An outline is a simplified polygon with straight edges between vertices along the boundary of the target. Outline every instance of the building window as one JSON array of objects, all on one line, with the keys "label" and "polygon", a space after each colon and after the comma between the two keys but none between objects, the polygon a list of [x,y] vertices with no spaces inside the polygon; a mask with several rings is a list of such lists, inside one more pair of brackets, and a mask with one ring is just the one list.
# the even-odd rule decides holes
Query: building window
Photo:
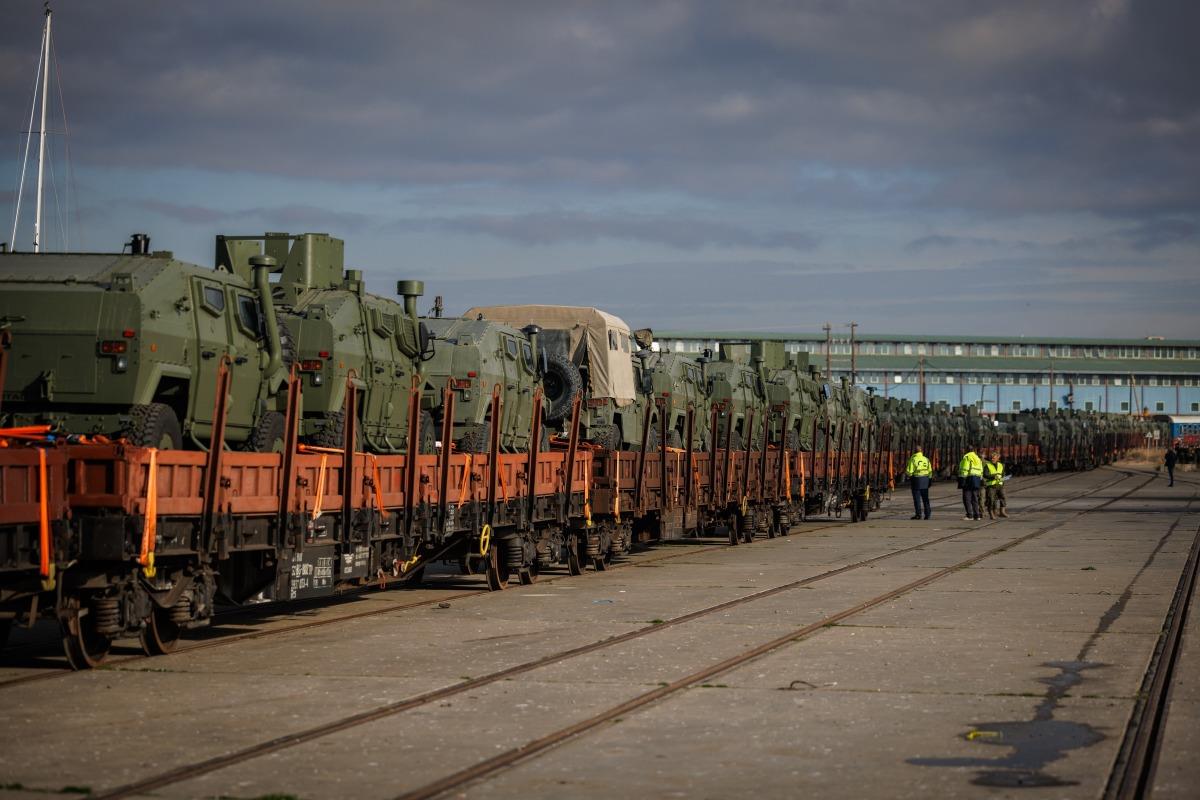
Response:
[{"label": "building window", "polygon": [[1194,385],[1194,378],[1183,378],[1183,386],[1190,387]]},{"label": "building window", "polygon": [[978,380],[977,376],[973,375],[969,375],[967,379],[968,384],[974,385],[977,384]]},{"label": "building window", "polygon": [[877,350],[878,354],[883,355],[890,355],[892,351],[892,348],[890,344],[877,344]]},{"label": "building window", "polygon": [[907,382],[910,383],[915,384],[917,381],[917,376],[914,374],[910,374],[908,377]]},{"label": "building window", "polygon": [[1192,402],[1191,405],[1191,411],[1196,412],[1200,412],[1200,402]]},{"label": "building window", "polygon": [[1094,405],[1092,401],[1085,401],[1084,405],[1085,411],[1094,411]]},{"label": "building window", "polygon": [[1148,385],[1153,386],[1158,386],[1158,377],[1148,377]]},{"label": "building window", "polygon": [[927,355],[927,346],[924,344],[917,344],[917,355]]},{"label": "building window", "polygon": [[1123,379],[1119,377],[1115,377],[1112,382],[1114,386],[1122,386],[1123,384]]},{"label": "building window", "polygon": [[933,374],[930,378],[930,383],[935,384],[941,384],[943,381],[941,374]]},{"label": "building window", "polygon": [[987,350],[985,346],[981,345],[976,345],[972,348],[974,356],[983,356],[987,355]]},{"label": "building window", "polygon": [[903,382],[903,376],[898,374],[894,376],[894,382],[898,384]]},{"label": "building window", "polygon": [[1018,380],[1019,385],[1028,385],[1028,377],[1024,375],[1021,375]]},{"label": "building window", "polygon": [[1098,386],[1101,385],[1101,380],[1099,376],[1093,376],[1090,383],[1094,386]]},{"label": "building window", "polygon": [[1050,379],[1048,375],[1044,375],[1041,377],[1041,381],[1042,385],[1050,385]]},{"label": "building window", "polygon": [[911,344],[903,345],[903,354],[908,355],[913,355],[913,348]]},{"label": "building window", "polygon": [[1012,410],[1017,411],[1021,410],[1021,404],[1020,400],[1012,400]]},{"label": "building window", "polygon": [[1122,401],[1120,404],[1120,410],[1124,412],[1129,412],[1129,401]]},{"label": "building window", "polygon": [[958,356],[962,356],[964,353],[964,345],[954,345],[954,355]]},{"label": "building window", "polygon": [[1011,386],[1014,382],[1014,376],[1010,374],[1004,376],[1004,383]]},{"label": "building window", "polygon": [[1157,412],[1161,412],[1165,411],[1165,403],[1162,401],[1156,401],[1155,405],[1155,409]]},{"label": "building window", "polygon": [[954,384],[955,382],[955,377],[952,375],[947,375],[946,378],[946,383],[949,384]]},{"label": "building window", "polygon": [[949,346],[945,344],[937,345],[937,354],[940,355],[945,356],[950,354]]}]

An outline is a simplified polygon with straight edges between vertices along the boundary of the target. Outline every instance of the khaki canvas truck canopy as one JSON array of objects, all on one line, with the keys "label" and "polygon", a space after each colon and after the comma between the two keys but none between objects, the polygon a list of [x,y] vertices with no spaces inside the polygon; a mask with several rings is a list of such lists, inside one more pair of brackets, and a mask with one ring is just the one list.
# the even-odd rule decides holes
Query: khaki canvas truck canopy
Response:
[{"label": "khaki canvas truck canopy", "polygon": [[464,316],[473,317],[481,315],[485,318],[520,328],[533,323],[544,329],[566,331],[569,337],[570,358],[578,365],[587,360],[588,368],[589,392],[593,398],[611,398],[620,406],[630,405],[635,399],[634,373],[632,363],[634,347],[629,326],[616,316],[592,307],[541,305],[513,305],[509,306],[480,306],[469,309]]}]

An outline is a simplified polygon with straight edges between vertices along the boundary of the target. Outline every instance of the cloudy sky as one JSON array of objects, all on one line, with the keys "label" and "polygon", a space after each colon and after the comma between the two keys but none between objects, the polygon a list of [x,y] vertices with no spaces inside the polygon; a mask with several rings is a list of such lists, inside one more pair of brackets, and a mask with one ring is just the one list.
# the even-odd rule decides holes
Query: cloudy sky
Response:
[{"label": "cloudy sky", "polygon": [[[398,277],[418,277],[454,311],[485,303],[534,301],[600,305],[636,324],[664,328],[816,331],[823,322],[857,321],[866,332],[1200,337],[1200,3],[1108,0],[681,2],[240,2],[181,3],[57,0],[55,19],[57,66],[69,128],[71,182],[60,135],[51,144],[60,206],[70,188],[77,210],[68,215],[70,246],[109,251],[140,230],[185,259],[210,264],[214,234],[318,230],[345,238],[349,265],[366,270],[373,290],[386,293]],[[8,122],[0,151],[0,240],[8,239],[42,26],[40,1],[0,0],[0,111]],[[28,248],[31,207],[25,206],[16,243]],[[49,245],[63,239],[56,220]]]}]

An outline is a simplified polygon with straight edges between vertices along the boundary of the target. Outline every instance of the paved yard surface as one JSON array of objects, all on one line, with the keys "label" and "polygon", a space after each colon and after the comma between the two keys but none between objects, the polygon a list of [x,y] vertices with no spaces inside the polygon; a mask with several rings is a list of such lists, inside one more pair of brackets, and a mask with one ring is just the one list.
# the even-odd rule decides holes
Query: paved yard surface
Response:
[{"label": "paved yard surface", "polygon": [[[1011,519],[965,523],[950,487],[939,484],[933,521],[913,521],[903,492],[864,524],[813,520],[784,537],[733,547],[710,540],[660,546],[634,555],[619,568],[574,578],[545,575],[535,585],[482,594],[482,579],[433,574],[426,588],[376,592],[336,602],[227,618],[164,658],[137,658],[136,642],[117,648],[108,667],[88,673],[63,672],[52,628],[16,633],[0,662],[0,796],[44,798],[49,791],[106,794],[125,786],[132,797],[469,798],[992,797],[1101,797],[1105,790],[1200,521],[1200,484],[1166,481],[1145,470],[1106,468],[1087,473],[1016,479],[1010,486]],[[1194,612],[1187,621],[1154,782],[1155,797],[1191,798],[1200,784],[1200,622]],[[477,777],[454,774],[482,763]]]}]

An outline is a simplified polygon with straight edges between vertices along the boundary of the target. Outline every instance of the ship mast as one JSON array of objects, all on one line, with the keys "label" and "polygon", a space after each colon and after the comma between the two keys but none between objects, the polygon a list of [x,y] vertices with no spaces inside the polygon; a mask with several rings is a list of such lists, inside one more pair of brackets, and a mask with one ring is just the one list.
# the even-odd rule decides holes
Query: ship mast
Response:
[{"label": "ship mast", "polygon": [[33,245],[33,250],[36,254],[40,249],[41,228],[43,209],[44,166],[46,139],[47,104],[51,34],[52,12],[47,2],[45,9],[45,21],[42,50],[43,62],[41,66],[42,77],[41,106],[37,184]]}]

